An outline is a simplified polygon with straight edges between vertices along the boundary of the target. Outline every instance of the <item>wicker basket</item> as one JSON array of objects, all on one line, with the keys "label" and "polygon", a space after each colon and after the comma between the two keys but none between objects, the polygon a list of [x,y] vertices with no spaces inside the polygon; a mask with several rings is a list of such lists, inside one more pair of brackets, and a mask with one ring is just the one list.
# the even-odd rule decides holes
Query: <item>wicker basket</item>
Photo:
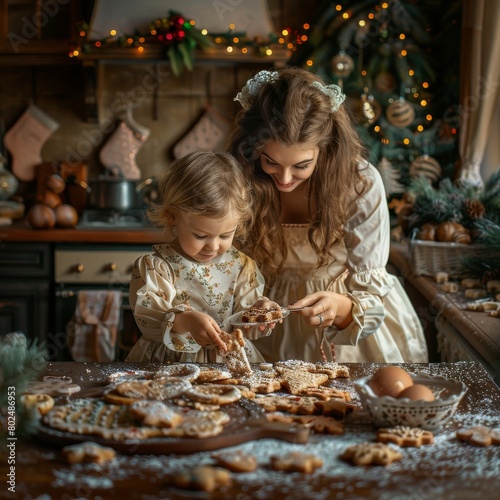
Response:
[{"label": "wicker basket", "polygon": [[441,242],[411,239],[409,243],[410,261],[415,274],[434,277],[437,272],[447,272],[450,278],[462,278],[467,276],[467,272],[462,263],[463,259],[469,257],[486,257],[491,255],[491,249],[484,245]]}]

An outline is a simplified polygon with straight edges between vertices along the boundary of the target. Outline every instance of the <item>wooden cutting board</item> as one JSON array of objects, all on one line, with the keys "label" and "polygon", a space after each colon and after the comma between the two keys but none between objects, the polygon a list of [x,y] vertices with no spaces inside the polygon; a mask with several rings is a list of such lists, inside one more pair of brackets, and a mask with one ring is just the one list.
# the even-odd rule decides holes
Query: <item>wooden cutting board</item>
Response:
[{"label": "wooden cutting board", "polygon": [[230,421],[225,425],[222,433],[216,436],[205,438],[173,438],[165,437],[140,440],[117,441],[86,434],[76,434],[55,429],[42,424],[35,437],[54,446],[63,446],[88,441],[92,441],[102,445],[110,447],[122,453],[129,454],[185,454],[215,450],[240,444],[245,442],[267,438],[277,439],[298,444],[307,443],[309,436],[309,428],[302,425],[293,426],[279,422],[270,422],[266,419],[264,410],[257,404],[247,399],[243,398],[237,402],[220,407],[230,415]]}]

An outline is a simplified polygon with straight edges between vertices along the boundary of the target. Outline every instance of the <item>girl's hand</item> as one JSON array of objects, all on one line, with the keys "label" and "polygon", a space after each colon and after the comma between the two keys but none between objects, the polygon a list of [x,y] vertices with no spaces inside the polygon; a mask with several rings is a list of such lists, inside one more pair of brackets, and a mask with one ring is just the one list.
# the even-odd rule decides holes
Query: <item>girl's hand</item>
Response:
[{"label": "girl's hand", "polygon": [[[352,322],[352,303],[350,299],[344,295],[333,292],[325,291],[311,293],[302,299],[288,306],[291,311],[301,315],[306,318],[308,323],[312,326],[319,327],[335,326],[341,330],[347,327]],[[293,308],[305,308],[295,312]]]},{"label": "girl's hand", "polygon": [[180,333],[189,331],[196,342],[203,347],[214,346],[225,352],[227,348],[225,344],[220,337],[220,328],[213,318],[206,314],[198,311],[186,311],[177,313],[176,314],[173,327],[173,331]]}]

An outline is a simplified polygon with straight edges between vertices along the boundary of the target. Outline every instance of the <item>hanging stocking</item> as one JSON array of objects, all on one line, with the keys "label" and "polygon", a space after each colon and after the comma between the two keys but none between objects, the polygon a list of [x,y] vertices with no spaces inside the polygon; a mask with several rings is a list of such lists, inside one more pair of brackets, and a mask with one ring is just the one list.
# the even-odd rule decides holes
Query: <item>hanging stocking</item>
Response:
[{"label": "hanging stocking", "polygon": [[212,151],[216,151],[223,148],[226,138],[230,128],[230,123],[221,115],[211,107],[207,107],[201,117],[190,131],[174,146],[173,153],[175,158],[182,157],[189,153],[202,149],[207,149]]},{"label": "hanging stocking", "polygon": [[12,156],[12,170],[19,180],[24,181],[31,181],[35,179],[35,166],[42,163],[41,150],[44,144],[51,135],[59,128],[59,124],[35,105],[30,105],[19,119],[14,125],[6,134],[4,138],[4,142],[5,146]]},{"label": "hanging stocking", "polygon": [[132,117],[130,108],[126,117],[119,125],[102,149],[99,156],[101,161],[105,168],[111,171],[114,176],[122,177],[126,179],[137,180],[141,179],[141,172],[139,167],[136,162],[136,156],[138,151],[142,145],[148,138],[150,134],[150,130],[137,123]]}]

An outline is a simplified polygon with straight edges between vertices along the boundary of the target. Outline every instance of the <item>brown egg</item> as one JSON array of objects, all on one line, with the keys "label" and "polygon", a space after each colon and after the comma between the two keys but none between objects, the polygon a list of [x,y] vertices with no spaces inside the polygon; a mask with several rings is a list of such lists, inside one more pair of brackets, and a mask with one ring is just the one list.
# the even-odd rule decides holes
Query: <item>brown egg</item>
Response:
[{"label": "brown egg", "polygon": [[58,194],[62,193],[65,190],[66,184],[64,180],[60,175],[56,174],[53,174],[48,177],[47,178],[45,182],[45,186],[48,190]]},{"label": "brown egg", "polygon": [[434,401],[435,399],[434,395],[431,389],[425,385],[419,384],[414,384],[408,387],[399,393],[398,399],[405,398],[415,401],[421,400],[426,401]]},{"label": "brown egg", "polygon": [[61,204],[54,209],[56,220],[56,225],[60,227],[73,227],[77,225],[78,219],[78,214],[75,208],[68,204]]},{"label": "brown egg", "polygon": [[62,203],[61,197],[57,194],[48,190],[43,191],[37,194],[36,199],[37,203],[46,205],[52,208],[56,207]]},{"label": "brown egg", "polygon": [[28,223],[35,229],[49,229],[54,227],[56,220],[55,214],[53,209],[46,205],[40,204],[33,205],[28,213],[27,218]]},{"label": "brown egg", "polygon": [[379,369],[375,372],[370,381],[369,385],[373,391],[378,396],[388,396],[397,397],[401,391],[414,384],[410,375],[402,368],[395,366],[387,366]]}]

